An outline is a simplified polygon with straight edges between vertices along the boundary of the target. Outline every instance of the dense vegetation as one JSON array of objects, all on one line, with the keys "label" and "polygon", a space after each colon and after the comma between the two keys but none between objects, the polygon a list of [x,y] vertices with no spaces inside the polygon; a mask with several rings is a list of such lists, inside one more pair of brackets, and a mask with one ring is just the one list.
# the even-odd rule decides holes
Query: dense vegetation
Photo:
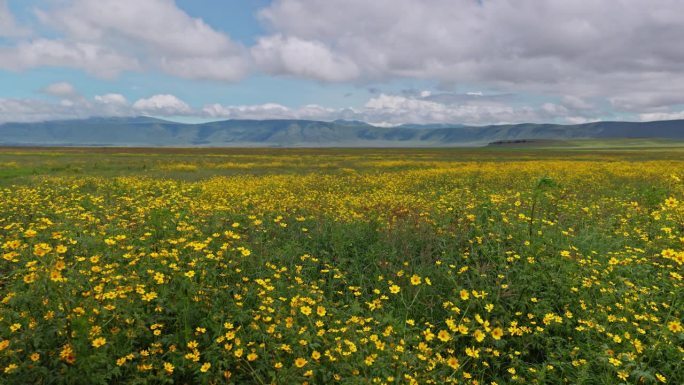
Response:
[{"label": "dense vegetation", "polygon": [[0,151],[0,382],[8,384],[186,383],[485,384],[684,384],[684,281],[684,161],[679,150],[568,151],[502,150],[90,150],[10,149]]}]

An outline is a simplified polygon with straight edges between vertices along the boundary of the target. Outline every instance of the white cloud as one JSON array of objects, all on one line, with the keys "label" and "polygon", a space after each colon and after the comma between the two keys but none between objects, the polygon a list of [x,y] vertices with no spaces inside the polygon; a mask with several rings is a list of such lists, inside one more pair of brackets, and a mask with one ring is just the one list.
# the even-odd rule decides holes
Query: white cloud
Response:
[{"label": "white cloud", "polygon": [[[591,119],[599,104],[632,114],[677,112],[677,105],[684,104],[684,46],[676,44],[684,34],[679,15],[684,14],[684,2],[677,0],[621,0],[617,6],[613,0],[373,0],[274,0],[257,13],[265,31],[252,47],[243,47],[226,33],[179,8],[174,0],[65,0],[42,2],[35,12],[39,26],[33,31],[17,22],[6,0],[0,0],[0,69],[17,71],[48,66],[75,68],[99,77],[112,78],[126,71],[160,72],[180,78],[237,81],[251,72],[311,79],[318,81],[369,84],[406,78],[439,83],[440,89],[470,88],[478,91],[456,96],[402,95],[415,106],[417,100],[436,104],[419,103],[422,112],[407,117],[438,119],[443,115],[459,117],[453,100],[461,99],[460,112],[486,117],[503,116],[513,107],[515,117],[526,109],[489,103],[473,106],[472,99],[487,99],[489,92],[525,94],[544,98],[554,106],[532,108],[542,114],[565,114],[580,119]],[[38,31],[50,31],[40,37]]]},{"label": "white cloud", "polygon": [[186,103],[173,95],[167,94],[159,94],[151,97],[137,100],[132,106],[133,110],[143,114],[169,116],[184,115],[188,115],[193,112],[192,108]]},{"label": "white cloud", "polygon": [[15,20],[14,15],[11,13],[6,0],[0,0],[0,37],[21,37],[30,34],[30,30],[28,28],[18,25]]},{"label": "white cloud", "polygon": [[582,124],[600,121],[599,119],[592,119],[584,117],[576,116],[570,116],[565,118],[566,122],[569,124]]},{"label": "white cloud", "polygon": [[70,37],[85,41],[115,43],[117,39],[123,42],[137,42],[145,48],[172,55],[187,56],[219,56],[236,48],[234,44],[226,35],[215,30],[199,18],[193,18],[177,7],[173,0],[72,0],[68,6],[48,12],[38,11],[39,17],[46,23],[54,26]]},{"label": "white cloud", "polygon": [[458,123],[474,125],[553,121],[564,123],[575,123],[581,120],[588,121],[592,119],[579,115],[572,109],[560,104],[547,103],[537,106],[516,106],[482,96],[453,95],[429,94],[422,92],[412,96],[381,94],[370,99],[360,108],[328,108],[318,105],[308,105],[297,108],[291,108],[278,104],[270,103],[257,105],[226,106],[218,104],[205,105],[201,112],[206,117],[220,119],[302,119],[331,121],[336,119],[359,120],[373,124],[387,126],[408,123]]},{"label": "white cloud", "polygon": [[50,120],[79,118],[70,108],[58,104],[42,101],[27,99],[12,99],[0,98],[0,123],[9,122],[26,122]]},{"label": "white cloud", "polygon": [[247,71],[245,59],[241,56],[228,56],[222,57],[166,57],[161,59],[160,64],[160,68],[166,73],[183,78],[228,81],[234,81],[240,79]]},{"label": "white cloud", "polygon": [[594,105],[587,101],[581,98],[575,96],[569,95],[565,95],[562,99],[564,105],[570,108],[578,110],[589,110],[595,107]]},{"label": "white cloud", "polygon": [[45,39],[40,39],[22,42],[14,46],[6,46],[0,47],[0,69],[21,70],[45,66],[54,66],[78,68],[101,77],[110,78],[125,70],[134,70],[139,69],[139,64],[136,58],[125,56],[104,46],[87,43]]},{"label": "white cloud", "polygon": [[570,95],[580,99],[617,98],[616,109],[644,103],[653,108],[667,104],[668,100],[640,100],[639,91],[646,90],[656,93],[680,92],[684,87],[684,46],[675,44],[684,34],[684,25],[679,18],[684,12],[684,2],[677,0],[624,0],[617,4],[611,0],[519,0],[374,0],[275,0],[258,15],[272,34],[262,39],[257,47],[265,58],[277,58],[295,42],[297,46],[311,45],[347,68],[354,68],[337,78],[321,70],[319,61],[301,58],[287,65],[274,60],[277,72],[328,81],[369,80],[384,80],[403,77],[434,80],[447,84],[478,84],[501,90],[523,91],[557,96]]},{"label": "white cloud", "polygon": [[[99,77],[112,78],[126,71],[160,72],[180,78],[237,81],[250,72],[289,76],[327,82],[374,84],[405,78],[435,81],[440,89],[475,89],[465,95],[405,95],[407,105],[417,100],[436,102],[437,106],[424,103],[416,118],[434,119],[454,115],[456,97],[462,102],[460,111],[481,116],[505,116],[508,107],[497,104],[472,105],[473,99],[487,99],[490,92],[532,95],[567,109],[539,106],[532,108],[543,114],[564,114],[580,119],[591,119],[599,104],[632,114],[673,112],[671,106],[684,105],[684,46],[678,43],[684,31],[679,15],[684,14],[684,2],[677,0],[621,0],[617,6],[613,0],[482,0],[274,0],[257,13],[265,31],[250,48],[233,41],[228,34],[179,8],[174,0],[64,0],[44,2],[35,10],[39,27],[32,31],[16,22],[5,0],[0,0],[0,69],[17,71],[48,66],[75,68]],[[31,35],[48,29],[50,35]],[[513,107],[515,116],[526,109]]]},{"label": "white cloud", "polygon": [[127,106],[128,102],[124,95],[115,93],[110,93],[102,95],[96,95],[94,98],[95,101],[106,105],[112,105]]},{"label": "white cloud", "polygon": [[684,94],[675,83],[670,89],[664,90],[659,90],[653,86],[647,86],[643,89],[618,96],[608,98],[612,106],[617,109],[625,111],[638,112],[656,112],[652,110],[661,110],[665,107],[673,105],[684,104]]},{"label": "white cloud", "polygon": [[684,119],[684,111],[679,111],[677,112],[667,112],[645,113],[639,114],[639,119],[642,121],[648,121],[671,120],[675,120]]},{"label": "white cloud", "polygon": [[[94,116],[127,116],[148,115],[166,117],[188,116],[212,120],[231,119],[297,119],[330,121],[339,119],[364,121],[375,125],[388,126],[410,123],[435,123],[479,125],[534,122],[579,123],[596,121],[602,112],[585,101],[568,98],[563,98],[555,103],[525,104],[506,95],[474,95],[418,91],[395,94],[380,93],[370,98],[361,107],[332,108],[310,103],[299,107],[290,107],[277,103],[269,103],[250,105],[236,105],[208,104],[197,110],[173,94],[158,94],[130,103],[124,95],[117,93],[106,93],[89,99],[81,95],[70,83],[60,82],[44,87],[43,92],[59,97],[59,101],[50,102],[26,99],[0,99],[0,122],[13,121],[27,121],[82,118]],[[680,118],[684,113],[674,114],[662,112],[658,114],[643,114],[638,116],[644,120]]]},{"label": "white cloud", "polygon": [[294,109],[275,103],[267,103],[256,105],[240,105],[226,106],[218,104],[210,104],[203,107],[201,113],[206,117],[220,119],[254,119],[258,120],[265,119],[294,119],[317,120],[332,120],[340,118],[340,110],[333,109],[314,104],[307,105]]},{"label": "white cloud", "polygon": [[[227,35],[212,28],[201,19],[192,17],[177,7],[173,0],[73,0],[65,2],[56,2],[51,9],[36,9],[37,18],[45,25],[54,29],[59,37],[24,40],[0,48],[0,68],[14,70],[51,66],[78,68],[100,77],[113,77],[124,71],[159,70],[175,76],[192,79],[208,79],[226,81],[234,81],[244,76],[248,69],[248,57],[245,49],[231,40]],[[2,1],[0,8],[0,36],[6,23],[3,18]]]},{"label": "white cloud", "polygon": [[41,91],[46,94],[59,98],[57,102],[43,100],[10,98],[0,99],[0,123],[11,122],[28,122],[71,119],[80,119],[97,116],[129,116],[140,115],[139,111],[134,110],[123,95],[114,93],[97,95],[91,100],[86,98],[71,84],[67,82],[57,82],[44,87]]},{"label": "white cloud", "polygon": [[553,103],[545,103],[541,105],[541,110],[548,114],[553,116],[562,115],[567,115],[568,111],[569,110],[565,107],[561,105]]},{"label": "white cloud", "polygon": [[127,99],[123,95],[116,93],[110,93],[102,95],[97,95],[92,99],[94,100],[93,107],[94,112],[92,116],[129,116],[138,115],[138,113],[132,109]]},{"label": "white cloud", "polygon": [[263,71],[273,74],[284,74],[326,81],[344,81],[353,79],[359,76],[359,71],[355,63],[348,59],[335,54],[327,47],[318,41],[304,40],[294,37],[284,37],[280,35],[260,38],[256,46],[251,51],[256,63]]},{"label": "white cloud", "polygon": [[192,17],[177,7],[173,0],[73,0],[70,5],[49,13],[39,11],[39,15],[45,23],[52,25],[72,40],[89,42],[113,48],[138,58],[142,65],[160,69],[172,75],[188,78],[207,78],[217,80],[237,80],[248,70],[243,49],[225,34],[214,29],[201,19]]},{"label": "white cloud", "polygon": [[365,105],[361,113],[365,120],[372,122],[389,124],[414,123],[461,123],[470,124],[503,123],[530,121],[535,121],[540,118],[531,107],[515,107],[500,103],[468,103],[460,104],[442,103],[421,98],[417,98],[394,95],[382,94],[369,100]]},{"label": "white cloud", "polygon": [[50,95],[65,98],[71,98],[78,95],[73,85],[67,82],[58,82],[49,85],[41,90],[48,95]]},{"label": "white cloud", "polygon": [[[515,106],[498,101],[489,100],[484,97],[464,102],[456,96],[450,102],[448,97],[442,102],[429,99],[439,95],[411,96],[380,94],[368,100],[362,107],[334,108],[311,104],[293,108],[276,103],[268,103],[252,105],[234,105],[208,104],[199,109],[195,109],[174,95],[160,94],[138,100],[131,104],[123,95],[115,93],[96,95],[91,100],[80,96],[76,90],[72,90],[74,97],[65,97],[56,103],[34,100],[0,99],[0,121],[26,121],[83,118],[93,116],[126,116],[149,115],[165,117],[191,116],[209,119],[294,119],[330,121],[340,119],[364,121],[375,125],[388,126],[410,123],[457,123],[473,125],[553,121],[561,123],[577,123],[597,120],[589,116],[576,115],[577,111],[560,104],[546,103],[535,106]],[[67,96],[68,87],[63,85],[51,86],[55,94]]]},{"label": "white cloud", "polygon": [[11,122],[27,122],[70,119],[81,119],[91,117],[106,117],[151,115],[165,117],[182,116],[199,116],[204,114],[195,110],[186,103],[173,95],[167,94],[154,95],[148,98],[142,98],[131,104],[124,95],[117,93],[108,93],[100,95],[95,95],[91,100],[83,96],[70,84],[65,82],[58,82],[43,88],[44,93],[59,97],[59,101],[49,101],[32,99],[0,98],[0,123]]},{"label": "white cloud", "polygon": [[275,103],[265,103],[267,104],[255,105],[226,106],[219,104],[213,104],[205,105],[202,109],[202,113],[206,116],[212,118],[241,119],[285,119],[292,118],[294,114],[288,107]]}]

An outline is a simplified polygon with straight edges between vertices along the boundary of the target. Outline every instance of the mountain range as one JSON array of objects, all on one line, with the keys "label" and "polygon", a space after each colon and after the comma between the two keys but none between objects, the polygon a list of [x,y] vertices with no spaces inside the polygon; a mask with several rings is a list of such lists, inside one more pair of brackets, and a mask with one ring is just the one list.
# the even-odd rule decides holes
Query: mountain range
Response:
[{"label": "mountain range", "polygon": [[359,121],[261,120],[232,120],[195,124],[179,123],[148,117],[107,117],[76,120],[51,121],[32,123],[6,123],[0,125],[0,146],[125,146],[148,147],[436,147],[481,146],[496,142],[528,140],[550,140],[632,138],[684,139],[684,120],[644,122],[627,122],[607,121],[573,125],[545,124],[515,124],[480,126],[437,124],[424,125],[409,124],[393,127],[380,127]]}]

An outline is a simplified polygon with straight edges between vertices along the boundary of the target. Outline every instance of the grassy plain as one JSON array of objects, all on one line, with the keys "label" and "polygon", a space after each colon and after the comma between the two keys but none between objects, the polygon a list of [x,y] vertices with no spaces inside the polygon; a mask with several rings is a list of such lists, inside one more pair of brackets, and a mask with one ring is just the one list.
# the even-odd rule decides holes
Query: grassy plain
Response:
[{"label": "grassy plain", "polygon": [[549,140],[513,141],[491,144],[490,147],[544,149],[557,149],[561,148],[567,150],[575,149],[578,150],[594,150],[603,151],[618,150],[618,151],[643,149],[650,152],[657,151],[658,149],[667,150],[681,151],[684,146],[684,141],[677,139],[641,138],[608,138],[606,139],[583,139]]},{"label": "grassy plain", "polygon": [[0,383],[17,384],[309,383],[376,384],[684,384],[684,281],[684,152],[682,148],[636,148],[572,149],[498,148],[472,149],[151,149],[7,148],[0,151]]}]

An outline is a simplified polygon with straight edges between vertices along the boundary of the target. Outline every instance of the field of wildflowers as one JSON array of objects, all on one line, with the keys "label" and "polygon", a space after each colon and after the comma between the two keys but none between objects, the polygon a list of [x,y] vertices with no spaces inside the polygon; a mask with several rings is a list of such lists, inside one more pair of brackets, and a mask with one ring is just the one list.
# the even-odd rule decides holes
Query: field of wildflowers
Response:
[{"label": "field of wildflowers", "polygon": [[535,151],[397,150],[167,151],[79,150],[5,150],[0,153],[0,383],[5,384],[481,384],[684,384],[684,163],[680,152],[578,152],[557,156]]}]

